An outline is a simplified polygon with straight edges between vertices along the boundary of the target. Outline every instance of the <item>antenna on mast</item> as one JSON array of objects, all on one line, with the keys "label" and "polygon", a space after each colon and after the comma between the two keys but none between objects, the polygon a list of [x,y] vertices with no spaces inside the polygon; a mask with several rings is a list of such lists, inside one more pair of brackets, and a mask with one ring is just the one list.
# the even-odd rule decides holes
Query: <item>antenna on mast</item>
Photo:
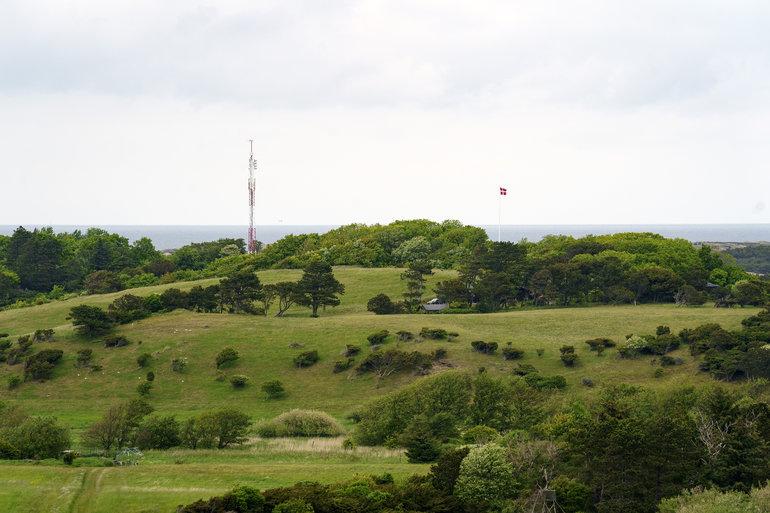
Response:
[{"label": "antenna on mast", "polygon": [[253,139],[250,139],[249,176],[248,183],[249,205],[249,224],[247,249],[250,254],[256,253],[257,249],[256,232],[256,228],[254,224],[255,190],[255,173],[257,169],[257,163],[253,155]]}]

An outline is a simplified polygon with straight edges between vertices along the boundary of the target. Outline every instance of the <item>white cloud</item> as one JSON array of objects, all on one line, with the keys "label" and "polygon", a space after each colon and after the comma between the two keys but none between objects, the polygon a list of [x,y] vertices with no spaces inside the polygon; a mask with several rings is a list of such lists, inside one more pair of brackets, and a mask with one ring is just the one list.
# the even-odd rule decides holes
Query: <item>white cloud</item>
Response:
[{"label": "white cloud", "polygon": [[14,191],[0,202],[0,223],[172,223],[243,224],[245,139],[255,137],[260,161],[260,221],[310,224],[385,220],[419,216],[483,223],[496,221],[495,187],[502,182],[516,192],[506,203],[507,223],[766,222],[770,173],[766,171],[770,46],[770,5],[759,1],[715,2],[674,1],[620,2],[594,0],[521,2],[395,1],[327,2],[273,1],[209,1],[130,2],[9,0],[0,5],[0,162],[3,189]]}]

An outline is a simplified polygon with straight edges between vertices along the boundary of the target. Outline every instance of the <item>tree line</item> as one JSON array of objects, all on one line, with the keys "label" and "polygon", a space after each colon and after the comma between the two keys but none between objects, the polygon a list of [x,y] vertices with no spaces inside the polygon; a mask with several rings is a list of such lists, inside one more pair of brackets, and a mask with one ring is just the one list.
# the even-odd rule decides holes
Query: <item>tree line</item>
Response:
[{"label": "tree line", "polygon": [[[649,233],[624,233],[597,237],[589,236],[577,239],[570,237],[547,237],[536,243],[487,242],[478,246],[460,261],[458,277],[438,283],[434,291],[438,299],[451,305],[454,311],[471,310],[483,312],[496,311],[523,304],[564,306],[597,303],[607,304],[673,302],[682,305],[700,305],[711,299],[719,306],[742,305],[765,305],[770,299],[770,281],[748,274],[737,266],[729,256],[717,253],[707,246],[697,248],[687,241],[667,238]],[[369,310],[382,314],[419,311],[425,292],[425,276],[431,274],[431,261],[422,260],[409,263],[402,277],[407,287],[401,302],[381,294],[369,301]]]}]

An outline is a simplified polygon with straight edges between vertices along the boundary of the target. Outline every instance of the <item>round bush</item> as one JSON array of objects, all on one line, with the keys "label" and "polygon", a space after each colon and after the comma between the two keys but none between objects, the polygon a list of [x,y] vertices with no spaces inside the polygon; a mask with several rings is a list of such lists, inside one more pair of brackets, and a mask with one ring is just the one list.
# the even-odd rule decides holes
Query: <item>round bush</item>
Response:
[{"label": "round bush", "polygon": [[233,388],[244,388],[248,385],[249,379],[246,375],[234,375],[230,377],[230,382]]},{"label": "round bush", "polygon": [[514,480],[512,468],[507,458],[505,449],[496,445],[491,444],[471,449],[460,465],[460,471],[455,488],[455,495],[464,502],[476,506],[483,504],[495,504],[509,497],[514,488]]},{"label": "round bush", "polygon": [[258,434],[263,437],[332,437],[344,434],[345,430],[335,419],[326,413],[320,411],[295,409],[284,413],[271,420],[264,423],[257,428]]}]

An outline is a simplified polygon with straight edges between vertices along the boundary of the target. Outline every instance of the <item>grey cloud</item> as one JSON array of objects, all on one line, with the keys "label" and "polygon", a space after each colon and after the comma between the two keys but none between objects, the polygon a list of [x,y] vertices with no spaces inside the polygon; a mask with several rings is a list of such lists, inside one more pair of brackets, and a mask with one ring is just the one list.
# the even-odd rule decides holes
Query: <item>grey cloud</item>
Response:
[{"label": "grey cloud", "polygon": [[12,0],[0,8],[0,92],[78,92],[124,96],[174,96],[197,102],[246,102],[258,107],[390,106],[408,103],[430,108],[475,101],[529,97],[602,108],[625,108],[703,100],[718,103],[730,98],[739,83],[743,95],[764,95],[770,72],[767,67],[770,40],[764,28],[770,20],[767,6],[760,2],[646,2],[625,10],[616,2],[367,2],[268,2],[260,3],[196,2],[123,4],[111,10],[105,6],[57,16],[42,15],[49,4]]}]

